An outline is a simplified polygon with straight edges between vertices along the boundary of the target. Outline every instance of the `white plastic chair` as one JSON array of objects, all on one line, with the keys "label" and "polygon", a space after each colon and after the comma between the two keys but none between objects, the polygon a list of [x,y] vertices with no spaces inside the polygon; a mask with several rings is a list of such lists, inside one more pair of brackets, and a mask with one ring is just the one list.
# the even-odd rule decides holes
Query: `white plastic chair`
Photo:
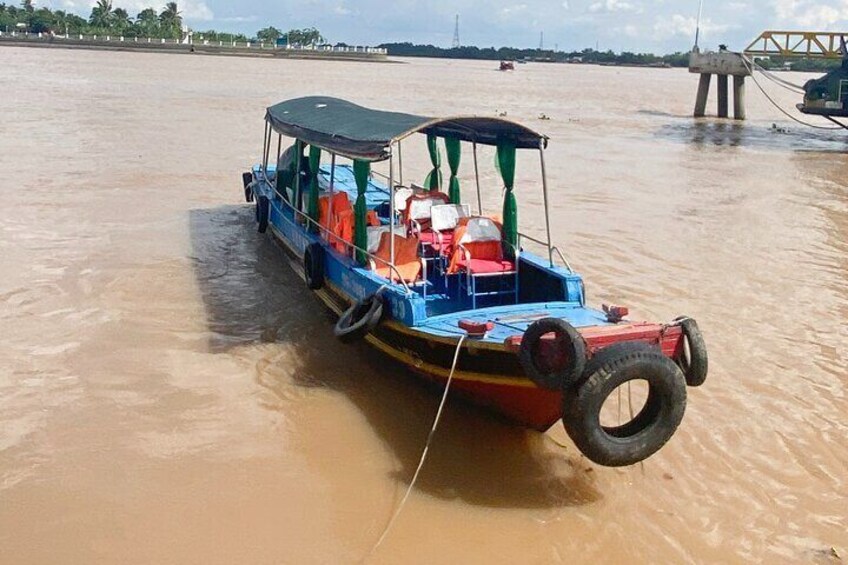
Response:
[{"label": "white plastic chair", "polygon": [[[497,242],[503,246],[502,234],[500,229],[491,219],[482,217],[472,217],[467,220],[465,232],[460,240],[455,242],[456,248],[455,253],[461,253],[462,261],[459,267],[465,271],[465,285],[467,292],[472,298],[472,308],[476,310],[476,301],[478,296],[491,296],[512,294],[517,305],[519,294],[519,274],[520,252],[518,248],[513,248],[514,258],[510,261],[490,257],[474,258],[468,246],[472,243]],[[483,278],[508,277],[513,277],[514,283],[512,288],[504,290],[500,288],[494,291],[477,292],[477,278]],[[504,270],[504,264],[510,264],[511,268]],[[462,288],[462,278],[460,278],[460,288]]]}]

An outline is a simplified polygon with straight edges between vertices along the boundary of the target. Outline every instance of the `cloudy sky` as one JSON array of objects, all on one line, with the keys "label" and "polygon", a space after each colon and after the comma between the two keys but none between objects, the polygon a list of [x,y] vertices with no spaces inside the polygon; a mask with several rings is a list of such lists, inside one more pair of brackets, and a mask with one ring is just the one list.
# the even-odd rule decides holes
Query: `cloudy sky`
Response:
[{"label": "cloudy sky", "polygon": [[[693,43],[699,0],[289,0],[177,0],[187,22],[194,30],[211,28],[253,34],[257,29],[270,25],[280,28],[315,26],[331,41],[373,45],[384,42],[409,41],[449,47],[452,41],[455,15],[460,15],[460,38],[463,45],[537,47],[543,32],[545,47],[572,50],[598,46],[603,49],[658,52],[687,51]],[[714,47],[725,42],[733,49],[742,49],[764,29],[782,29],[820,31],[848,29],[848,0],[704,0],[704,14],[702,20],[702,46]],[[36,4],[65,9],[87,15],[94,0],[36,0]],[[146,0],[113,0],[115,7],[124,7],[133,15],[148,5],[158,8],[165,3]]]}]

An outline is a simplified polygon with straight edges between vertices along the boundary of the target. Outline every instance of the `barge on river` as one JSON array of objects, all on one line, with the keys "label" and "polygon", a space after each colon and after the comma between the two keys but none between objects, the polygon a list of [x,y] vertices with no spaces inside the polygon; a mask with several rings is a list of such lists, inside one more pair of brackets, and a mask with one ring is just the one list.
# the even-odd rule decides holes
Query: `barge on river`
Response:
[{"label": "barge on river", "polygon": [[[374,110],[331,97],[307,97],[285,101],[267,108],[262,161],[242,176],[245,199],[255,203],[259,232],[269,229],[291,256],[307,285],[339,317],[334,334],[345,342],[363,340],[419,375],[444,386],[451,378],[451,390],[517,424],[544,432],[559,420],[582,453],[597,463],[610,466],[630,465],[651,455],[668,441],[683,418],[687,386],[699,386],[706,378],[707,362],[703,339],[694,320],[684,317],[665,323],[628,321],[626,308],[605,305],[603,309],[588,308],[583,281],[551,240],[548,187],[545,172],[547,137],[513,121],[491,117],[467,116],[436,118]],[[515,184],[516,151],[538,152],[545,226],[533,237],[519,231]],[[647,382],[645,403],[629,421],[609,424],[600,420],[603,404],[621,386],[637,380]],[[402,150],[414,136],[425,139],[432,169],[422,186],[404,182]],[[480,186],[478,146],[495,147],[499,186]],[[470,148],[474,169],[476,199],[461,192],[458,174],[463,147]],[[482,190],[503,192],[503,206],[493,215],[482,207]],[[441,146],[447,157],[447,171],[442,171]],[[371,169],[378,162],[384,173]]]}]

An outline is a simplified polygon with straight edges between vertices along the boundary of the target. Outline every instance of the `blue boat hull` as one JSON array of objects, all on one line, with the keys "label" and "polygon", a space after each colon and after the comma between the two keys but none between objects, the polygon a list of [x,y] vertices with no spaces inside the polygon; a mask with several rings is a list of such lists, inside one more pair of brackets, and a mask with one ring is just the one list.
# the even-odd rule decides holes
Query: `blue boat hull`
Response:
[{"label": "blue boat hull", "polygon": [[495,323],[484,338],[464,339],[453,378],[452,390],[474,402],[489,408],[513,422],[539,430],[546,430],[561,418],[561,393],[538,387],[523,372],[511,340],[520,339],[528,326],[538,319],[549,317],[565,319],[578,329],[596,329],[611,325],[604,313],[584,306],[583,284],[580,276],[564,269],[550,266],[544,260],[522,252],[520,270],[520,294],[518,303],[471,309],[468,297],[459,292],[444,293],[429,299],[416,292],[409,292],[400,285],[387,285],[386,279],[358,265],[348,256],[337,251],[319,234],[310,232],[289,203],[266,184],[261,193],[270,198],[269,229],[287,252],[294,270],[305,279],[303,260],[306,248],[315,243],[324,248],[323,286],[314,293],[338,316],[353,303],[369,296],[381,289],[388,312],[374,331],[364,337],[368,343],[417,374],[437,383],[445,383],[460,337],[467,333],[458,326],[460,320]]}]

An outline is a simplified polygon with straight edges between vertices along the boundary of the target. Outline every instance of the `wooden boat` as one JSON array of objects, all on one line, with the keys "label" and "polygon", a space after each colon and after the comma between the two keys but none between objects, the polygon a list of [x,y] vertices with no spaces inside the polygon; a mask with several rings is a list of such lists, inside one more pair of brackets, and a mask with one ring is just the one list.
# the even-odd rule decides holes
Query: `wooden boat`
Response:
[{"label": "wooden boat", "polygon": [[503,60],[500,62],[499,69],[501,71],[509,71],[514,70],[514,65],[512,61],[507,61]]},{"label": "wooden boat", "polygon": [[[694,320],[685,317],[665,323],[627,321],[625,307],[587,308],[584,282],[552,243],[545,166],[546,137],[519,123],[499,118],[467,116],[436,118],[373,110],[330,97],[308,97],[285,101],[267,108],[262,161],[242,176],[246,200],[255,202],[259,232],[269,229],[296,263],[308,287],[339,317],[334,333],[345,342],[363,340],[415,373],[444,386],[450,379],[452,391],[522,426],[544,431],[562,418],[569,435],[587,457],[603,465],[629,465],[654,453],[670,438],[683,417],[687,385],[699,386],[706,376],[707,362],[703,339]],[[513,189],[516,151],[536,151],[540,158],[545,221],[544,237],[532,237],[518,231],[518,209]],[[632,421],[618,425],[602,425],[599,414],[606,399],[622,385],[633,380],[646,380],[649,392],[644,406]],[[504,192],[503,207],[495,217],[483,211],[477,145],[495,146],[502,185],[488,188]],[[433,168],[422,186],[404,182],[401,143],[423,134]],[[475,207],[463,202],[458,176],[462,147],[470,145],[475,174]],[[444,183],[439,145],[446,148],[449,179]],[[388,167],[385,176],[370,168],[377,163]],[[538,255],[526,249],[533,244],[543,251]]]}]

